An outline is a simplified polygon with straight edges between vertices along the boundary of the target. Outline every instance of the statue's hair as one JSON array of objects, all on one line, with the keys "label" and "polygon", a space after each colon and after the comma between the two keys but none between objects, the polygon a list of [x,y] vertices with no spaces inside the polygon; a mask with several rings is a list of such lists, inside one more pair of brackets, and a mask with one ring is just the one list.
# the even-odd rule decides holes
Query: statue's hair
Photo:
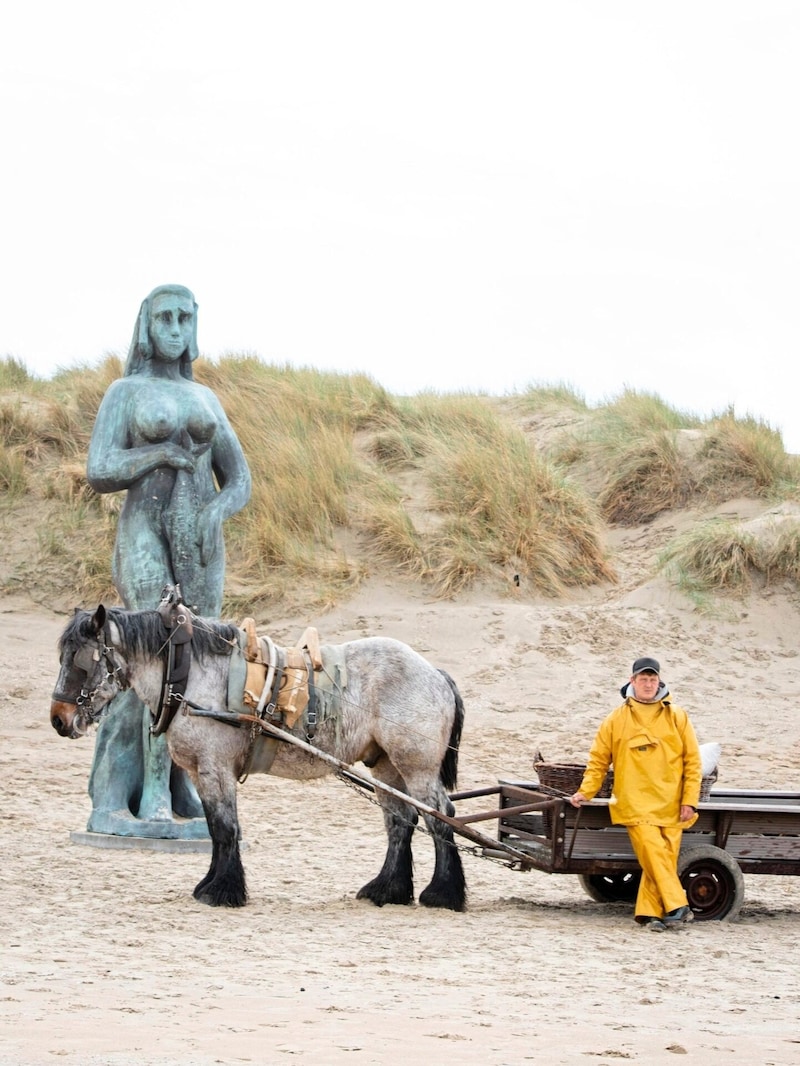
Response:
[{"label": "statue's hair", "polygon": [[157,286],[143,301],[137,317],[125,367],[124,375],[129,376],[139,372],[144,362],[152,358],[154,354],[153,344],[149,329],[152,304],[157,296],[166,294],[180,296],[191,300],[194,309],[193,330],[189,345],[180,358],[180,372],[186,378],[193,379],[192,363],[198,357],[197,332],[197,305],[193,293],[184,286],[173,284]]}]

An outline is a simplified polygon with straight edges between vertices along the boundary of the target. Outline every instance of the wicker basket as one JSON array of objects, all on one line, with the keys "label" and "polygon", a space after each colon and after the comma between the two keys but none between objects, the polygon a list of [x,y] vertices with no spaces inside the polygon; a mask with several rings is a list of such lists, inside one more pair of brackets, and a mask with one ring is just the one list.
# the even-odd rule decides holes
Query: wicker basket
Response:
[{"label": "wicker basket", "polygon": [[[586,769],[586,765],[574,764],[536,762],[534,766],[541,784],[567,795],[571,795],[577,791]],[[613,785],[613,771],[609,770],[597,795],[598,799],[610,797]]]},{"label": "wicker basket", "polygon": [[[535,762],[534,766],[541,784],[567,795],[573,795],[578,789],[586,769],[586,765],[576,764],[557,764],[542,762]],[[710,775],[702,778],[700,796],[700,801],[709,800],[711,787],[717,779],[718,773],[716,767]],[[612,768],[607,774],[600,789],[597,793],[597,798],[610,798],[613,789],[614,773]]]},{"label": "wicker basket", "polygon": [[712,785],[717,781],[718,775],[718,771],[715,766],[710,775],[702,777],[701,782],[700,801],[706,801],[710,799],[710,793]]}]

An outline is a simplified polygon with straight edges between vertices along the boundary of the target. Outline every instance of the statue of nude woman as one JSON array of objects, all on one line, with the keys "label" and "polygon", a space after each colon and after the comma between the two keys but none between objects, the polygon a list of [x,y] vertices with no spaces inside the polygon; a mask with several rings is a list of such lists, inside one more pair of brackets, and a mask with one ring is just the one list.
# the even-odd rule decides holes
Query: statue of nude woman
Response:
[{"label": "statue of nude woman", "polygon": [[[244,507],[250,497],[251,479],[244,453],[218,399],[211,390],[193,380],[192,364],[197,355],[197,305],[189,289],[169,284],[155,289],[141,304],[123,377],[111,384],[99,408],[89,448],[86,478],[99,493],[126,491],[126,498],[119,519],[112,568],[113,581],[127,609],[155,609],[165,583],[179,584],[185,601],[200,615],[220,616],[225,567],[223,522]],[[90,832],[164,838],[207,837],[207,827],[198,795],[185,773],[171,763],[164,738],[150,735],[151,714],[131,690],[116,696],[114,710],[99,727],[89,785],[92,809],[87,828]]]}]

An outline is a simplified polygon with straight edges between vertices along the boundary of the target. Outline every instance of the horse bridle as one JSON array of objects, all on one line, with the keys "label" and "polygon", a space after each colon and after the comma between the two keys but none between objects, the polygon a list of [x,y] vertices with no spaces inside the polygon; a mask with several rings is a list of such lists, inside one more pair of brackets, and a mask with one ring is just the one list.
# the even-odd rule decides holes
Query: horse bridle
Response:
[{"label": "horse bridle", "polygon": [[[85,643],[73,657],[70,669],[70,673],[74,670],[81,673],[84,678],[78,695],[74,698],[64,693],[54,691],[53,698],[68,703],[74,703],[89,721],[96,721],[104,708],[94,710],[93,701],[101,685],[110,679],[115,679],[123,689],[127,686],[127,679],[124,673],[124,662],[114,662],[114,648],[109,644],[107,627],[104,626],[102,642],[98,640]],[[97,682],[93,689],[88,688],[91,679],[100,672],[95,665],[101,662],[105,668],[105,673]]]}]

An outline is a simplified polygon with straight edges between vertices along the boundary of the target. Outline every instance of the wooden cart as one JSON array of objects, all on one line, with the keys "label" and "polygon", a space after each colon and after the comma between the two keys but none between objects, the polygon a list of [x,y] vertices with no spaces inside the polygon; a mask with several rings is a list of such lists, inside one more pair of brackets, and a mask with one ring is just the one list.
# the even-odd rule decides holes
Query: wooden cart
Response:
[{"label": "wooden cart", "polygon": [[[455,834],[470,841],[476,853],[505,862],[510,868],[577,875],[585,891],[598,902],[634,901],[641,874],[625,828],[611,823],[608,799],[595,799],[579,808],[572,807],[567,797],[537,782],[500,779],[494,786],[450,794],[453,803],[496,798],[492,809],[465,814],[449,816],[381,782],[358,772],[351,766],[266,722],[261,729],[329,763],[343,779],[370,791],[390,794],[451,826]],[[678,871],[696,920],[735,920],[744,900],[744,874],[800,875],[800,792],[734,790],[713,788],[708,799],[700,799],[698,820],[683,835]],[[477,825],[498,822],[494,838]]]},{"label": "wooden cart", "polygon": [[[495,787],[453,794],[454,802],[496,795],[497,809],[466,818],[467,823],[497,818],[498,826],[496,848],[483,847],[484,855],[507,860],[515,868],[577,875],[586,893],[599,902],[634,901],[641,874],[624,827],[611,824],[607,799],[596,799],[578,809],[537,783],[501,779]],[[678,871],[696,920],[734,920],[744,901],[744,874],[800,875],[800,793],[786,792],[713,789],[708,800],[700,801],[698,821],[684,833]]]}]

